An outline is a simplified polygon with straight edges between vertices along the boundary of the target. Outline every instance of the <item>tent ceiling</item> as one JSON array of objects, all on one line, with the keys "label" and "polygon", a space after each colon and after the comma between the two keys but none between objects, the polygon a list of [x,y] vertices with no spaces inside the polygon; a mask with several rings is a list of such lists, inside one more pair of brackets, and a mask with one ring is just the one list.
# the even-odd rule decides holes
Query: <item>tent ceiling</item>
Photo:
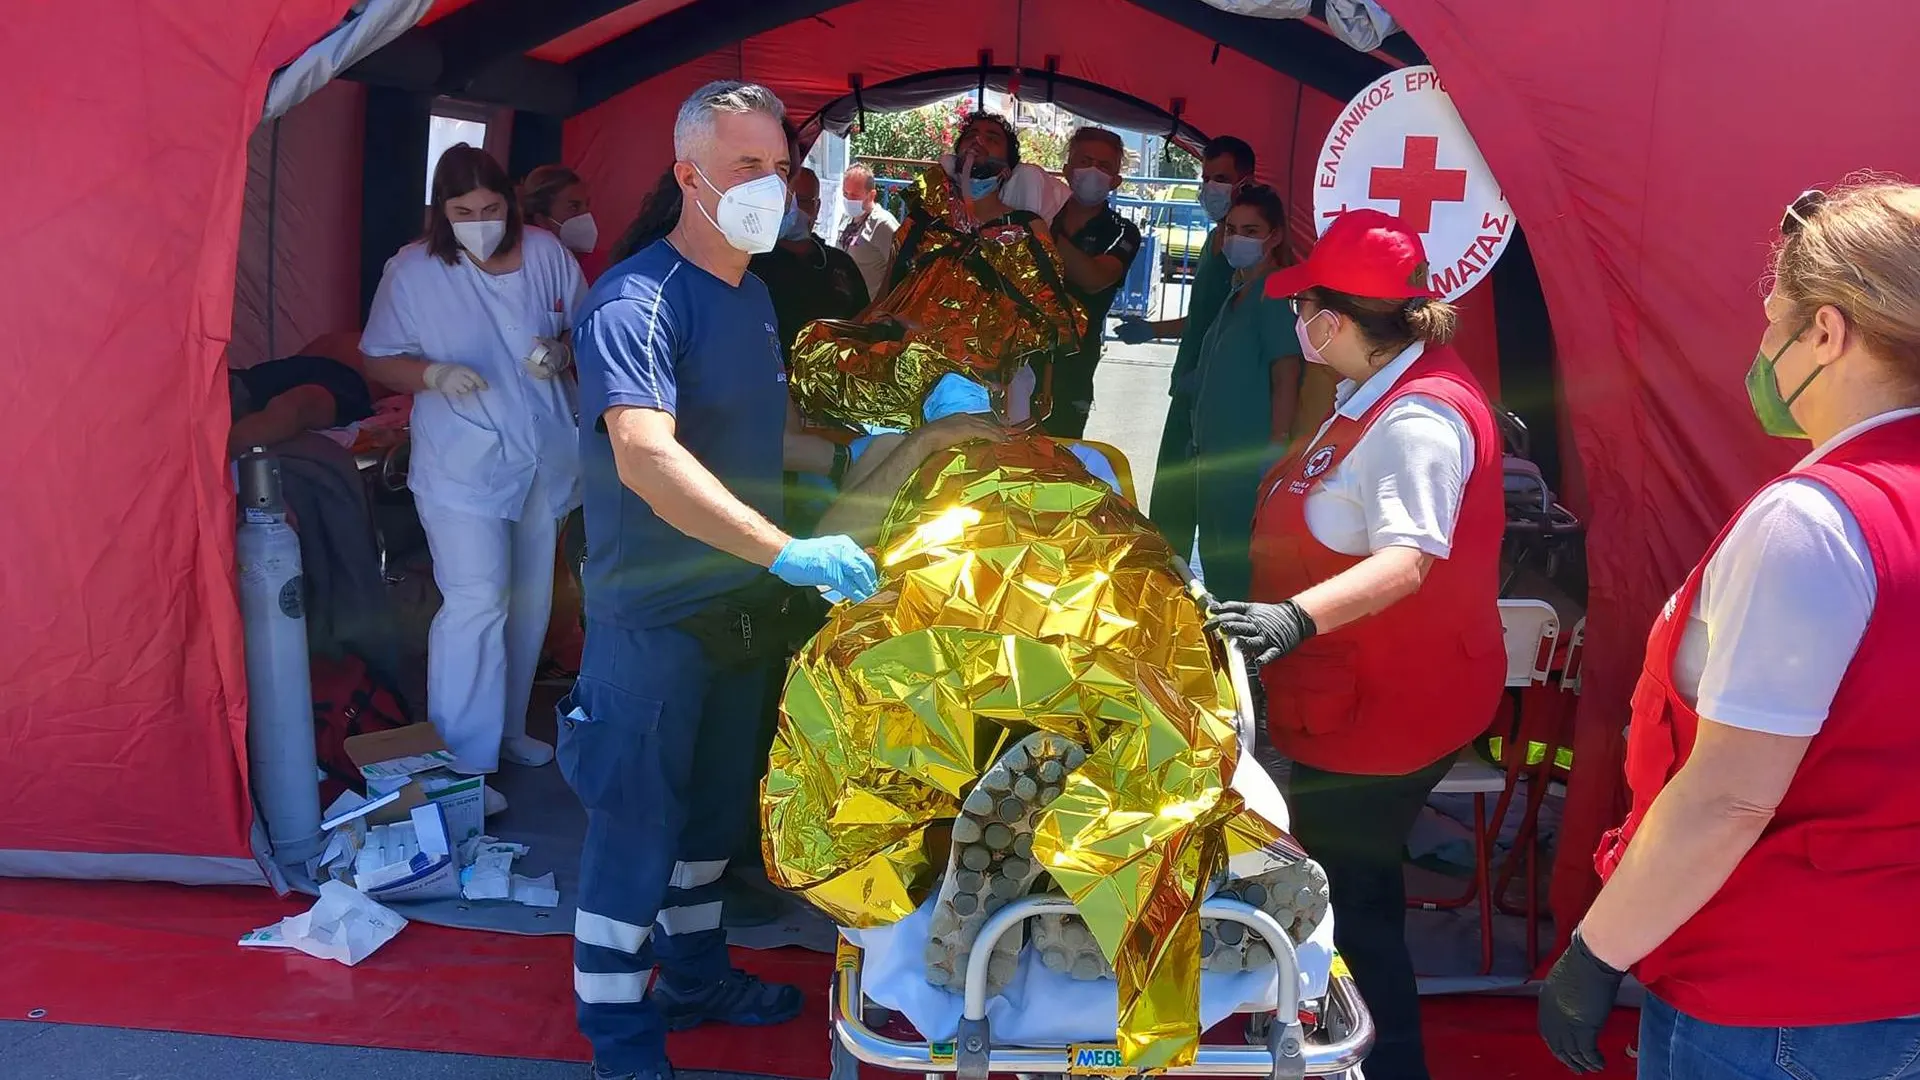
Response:
[{"label": "tent ceiling", "polygon": [[[589,109],[652,77],[731,44],[798,20],[829,15],[843,0],[441,0],[423,23],[348,71],[348,77],[375,84],[491,102],[524,110],[567,116]],[[1383,53],[1363,54],[1344,46],[1311,20],[1264,20],[1226,13],[1199,0],[1130,0],[1138,6],[1223,44],[1342,101],[1395,64],[1424,60],[1405,34],[1396,36]]]}]

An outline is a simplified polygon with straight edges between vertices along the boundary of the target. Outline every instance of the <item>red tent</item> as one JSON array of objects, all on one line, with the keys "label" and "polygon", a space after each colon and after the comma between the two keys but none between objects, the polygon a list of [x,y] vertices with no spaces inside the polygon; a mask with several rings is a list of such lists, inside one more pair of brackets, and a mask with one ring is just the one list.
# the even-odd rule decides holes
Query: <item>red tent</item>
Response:
[{"label": "red tent", "polygon": [[249,228],[248,267],[280,267],[287,294],[264,301],[243,282],[239,320],[233,308],[247,164],[269,75],[336,24],[348,0],[180,0],[158,7],[116,0],[29,5],[9,19],[0,92],[13,102],[14,277],[2,295],[12,356],[0,369],[14,411],[0,438],[10,469],[7,524],[0,537],[0,873],[257,881],[246,781],[244,675],[236,598],[221,351],[261,318],[292,340],[335,326],[418,215],[421,165],[393,166],[396,132],[418,137],[432,93],[514,106],[514,147],[575,163],[597,188],[601,221],[623,223],[668,158],[671,115],[685,93],[710,77],[743,77],[771,84],[801,119],[846,96],[944,72],[1096,93],[1098,107],[1164,116],[1185,134],[1240,133],[1301,210],[1319,143],[1345,95],[1421,51],[1439,70],[1525,228],[1549,309],[1574,497],[1591,526],[1589,655],[1556,909],[1577,913],[1593,887],[1584,852],[1617,810],[1619,737],[1644,628],[1735,504],[1794,453],[1756,431],[1739,381],[1761,328],[1758,285],[1778,208],[1800,190],[1864,167],[1920,174],[1920,102],[1885,78],[1920,51],[1920,14],[1900,0],[1862,0],[1840,17],[1812,18],[1802,4],[1665,0],[1635,6],[1499,0],[1388,0],[1407,33],[1373,55],[1355,52],[1311,24],[1230,16],[1198,0],[855,0],[849,3],[785,0],[441,0],[429,17],[287,117],[255,155],[298,190],[270,255]]}]

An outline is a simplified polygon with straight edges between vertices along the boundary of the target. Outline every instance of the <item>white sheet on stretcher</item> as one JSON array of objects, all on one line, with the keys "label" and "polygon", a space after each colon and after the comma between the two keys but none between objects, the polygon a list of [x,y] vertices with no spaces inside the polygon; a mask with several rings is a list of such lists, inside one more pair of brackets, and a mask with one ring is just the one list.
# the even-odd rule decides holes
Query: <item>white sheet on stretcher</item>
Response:
[{"label": "white sheet on stretcher", "polygon": [[[996,1043],[1054,1047],[1079,1042],[1112,1042],[1117,1027],[1117,982],[1111,978],[1085,982],[1048,968],[1031,947],[1022,951],[1013,983],[988,1003],[988,1018]],[[895,924],[871,930],[842,929],[844,934],[864,951],[861,991],[873,1002],[902,1013],[928,1041],[953,1038],[963,1006],[962,995],[929,985],[924,974],[934,898],[915,913]],[[1277,1003],[1277,981],[1272,967],[1263,973],[1201,973],[1201,1022],[1204,1031],[1237,1012],[1272,1009]],[[1306,943],[1297,946],[1302,998],[1317,998],[1326,992],[1333,952],[1332,919],[1330,914]]]},{"label": "white sheet on stretcher", "polygon": [[[1117,981],[1110,979],[1083,981],[1049,969],[1031,947],[1022,950],[1013,982],[988,1004],[988,1019],[996,1042],[1045,1047],[1114,1040],[1117,1024]],[[963,1008],[962,995],[929,985],[925,977],[925,957],[937,894],[910,916],[889,926],[864,930],[842,928],[842,933],[865,952],[862,964],[862,991],[869,1000],[904,1014],[926,1040],[952,1039]],[[1201,1022],[1203,1031],[1237,1012],[1273,1009],[1278,1001],[1275,970],[1231,974],[1201,973]],[[1333,956],[1333,915],[1329,912],[1307,942],[1296,945],[1302,999],[1319,998],[1326,993]],[[1276,785],[1249,753],[1243,752],[1232,784],[1251,808],[1285,830],[1291,818]],[[1237,876],[1251,876],[1262,869],[1255,856],[1241,856],[1231,867]],[[1242,731],[1242,747],[1252,746],[1251,731]]]}]

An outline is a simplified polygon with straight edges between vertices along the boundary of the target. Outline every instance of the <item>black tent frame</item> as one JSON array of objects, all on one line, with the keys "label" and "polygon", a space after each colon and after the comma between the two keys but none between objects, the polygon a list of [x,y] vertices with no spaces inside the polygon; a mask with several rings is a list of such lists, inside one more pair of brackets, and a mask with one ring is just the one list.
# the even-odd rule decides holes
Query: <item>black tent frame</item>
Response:
[{"label": "black tent frame", "polygon": [[[719,49],[793,22],[816,17],[831,22],[831,10],[851,0],[695,0],[562,64],[530,58],[526,52],[626,6],[631,0],[478,0],[436,22],[410,30],[348,70],[347,78],[427,97],[441,95],[506,106],[519,111],[565,118],[591,108],[648,79]],[[1380,57],[1355,51],[1307,22],[1232,15],[1199,0],[1130,0],[1137,5],[1343,101],[1390,69]],[[1385,49],[1397,62],[1422,63],[1425,58],[1405,35],[1395,35]]]}]

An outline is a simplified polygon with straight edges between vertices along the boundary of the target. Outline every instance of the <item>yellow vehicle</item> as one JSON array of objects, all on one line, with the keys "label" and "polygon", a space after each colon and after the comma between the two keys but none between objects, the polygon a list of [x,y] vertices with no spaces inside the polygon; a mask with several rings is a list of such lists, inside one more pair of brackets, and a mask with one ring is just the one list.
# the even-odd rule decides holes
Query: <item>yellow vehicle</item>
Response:
[{"label": "yellow vehicle", "polygon": [[1169,282],[1189,279],[1197,267],[1202,250],[1212,225],[1198,202],[1198,188],[1195,184],[1165,188],[1153,204],[1153,233],[1160,259],[1162,280]]}]

